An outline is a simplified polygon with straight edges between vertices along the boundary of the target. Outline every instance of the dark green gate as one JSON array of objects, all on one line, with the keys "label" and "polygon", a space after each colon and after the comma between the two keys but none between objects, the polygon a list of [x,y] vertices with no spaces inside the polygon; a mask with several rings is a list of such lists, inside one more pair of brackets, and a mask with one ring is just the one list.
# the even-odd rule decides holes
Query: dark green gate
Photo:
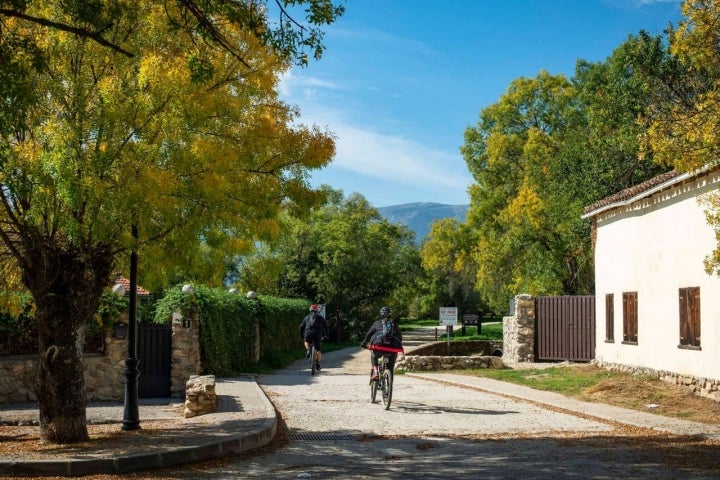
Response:
[{"label": "dark green gate", "polygon": [[172,326],[141,322],[138,326],[138,343],[139,375],[138,394],[139,398],[170,398],[171,371]]}]

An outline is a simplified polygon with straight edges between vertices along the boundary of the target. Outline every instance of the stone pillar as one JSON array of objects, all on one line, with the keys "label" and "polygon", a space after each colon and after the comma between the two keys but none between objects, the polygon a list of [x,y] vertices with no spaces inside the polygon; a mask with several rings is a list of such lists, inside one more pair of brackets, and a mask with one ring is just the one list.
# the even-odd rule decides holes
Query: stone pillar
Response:
[{"label": "stone pillar", "polygon": [[514,304],[515,308],[513,315],[503,318],[503,358],[507,363],[528,362],[535,362],[535,357],[534,353],[535,347],[535,306],[534,297],[527,294],[516,295]]},{"label": "stone pillar", "polygon": [[173,315],[172,328],[171,378],[171,396],[176,397],[182,397],[185,395],[186,383],[192,377],[200,374],[202,370],[201,361],[199,335],[199,317],[197,312],[193,312],[190,316]]}]

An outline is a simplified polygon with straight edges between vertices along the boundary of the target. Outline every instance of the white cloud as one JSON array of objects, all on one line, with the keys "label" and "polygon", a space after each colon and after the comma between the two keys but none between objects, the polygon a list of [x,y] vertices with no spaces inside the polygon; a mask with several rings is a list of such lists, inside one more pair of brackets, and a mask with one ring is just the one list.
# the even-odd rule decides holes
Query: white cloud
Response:
[{"label": "white cloud", "polygon": [[295,75],[291,69],[281,76],[278,86],[278,91],[281,97],[288,99],[298,99],[303,101],[314,100],[317,96],[317,91],[325,89],[328,90],[341,90],[340,86],[329,81],[319,78],[300,75]]},{"label": "white cloud", "polygon": [[334,123],[330,126],[338,136],[335,166],[360,174],[381,179],[391,180],[399,184],[435,189],[440,188],[456,188],[465,189],[470,179],[469,174],[463,175],[457,173],[457,165],[465,166],[459,154],[453,155],[433,149],[401,137],[375,132],[369,129],[351,125]]},{"label": "white cloud", "polygon": [[[410,201],[442,198],[446,191],[460,192],[460,197],[465,199],[465,193],[472,179],[457,148],[450,152],[434,146],[432,137],[421,137],[415,141],[402,133],[402,129],[413,129],[404,119],[392,118],[381,118],[377,115],[372,115],[373,107],[352,93],[355,88],[345,83],[341,86],[321,78],[304,76],[303,72],[297,73],[290,72],[283,77],[279,87],[281,98],[300,107],[301,115],[296,122],[308,125],[318,125],[331,131],[336,137],[336,156],[330,167],[333,187],[348,191],[357,191],[358,187],[372,202],[389,203],[405,203],[405,197]],[[392,195],[400,201],[379,198]],[[466,203],[462,199],[456,203]]]}]

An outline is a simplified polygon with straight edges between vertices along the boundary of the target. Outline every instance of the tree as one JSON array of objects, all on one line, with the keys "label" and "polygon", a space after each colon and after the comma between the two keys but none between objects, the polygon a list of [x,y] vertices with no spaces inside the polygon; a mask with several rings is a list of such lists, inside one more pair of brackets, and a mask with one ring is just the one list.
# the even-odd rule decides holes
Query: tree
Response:
[{"label": "tree", "polygon": [[[644,113],[643,119],[647,128],[642,138],[644,153],[652,153],[654,160],[660,164],[674,167],[677,171],[692,172],[705,168],[716,168],[720,163],[720,140],[718,136],[720,125],[720,2],[716,0],[687,0],[683,3],[682,12],[685,17],[674,30],[669,30],[669,55],[658,39],[654,53],[658,56],[663,55],[664,62],[647,62],[648,55],[637,55],[636,60],[637,68],[644,74],[646,82],[653,92],[653,100]],[[709,225],[714,229],[718,242],[715,249],[705,259],[705,272],[720,275],[720,195],[716,191],[702,199]]]},{"label": "tree", "polygon": [[[575,243],[582,240],[575,237],[573,229],[565,227],[569,216],[566,203],[554,195],[553,176],[558,169],[557,161],[565,136],[578,117],[580,108],[574,86],[563,76],[542,72],[533,79],[521,78],[513,81],[507,91],[497,103],[483,110],[478,125],[467,129],[462,151],[476,182],[470,189],[471,199],[468,222],[478,239],[472,256],[478,266],[477,286],[495,311],[504,311],[509,298],[519,292],[534,294],[574,293],[580,286],[580,275],[586,267],[580,254],[587,257],[589,253],[577,249]],[[580,212],[573,212],[578,218]]]},{"label": "tree", "polygon": [[340,309],[346,322],[343,326],[350,335],[359,335],[383,303],[387,303],[395,290],[415,276],[419,266],[417,250],[413,242],[414,234],[408,227],[390,223],[360,194],[353,194],[346,198],[341,191],[326,189],[328,202],[306,217],[290,216],[285,218],[286,228],[282,238],[273,244],[265,260],[249,262],[252,269],[240,271],[241,278],[250,275],[258,279],[257,271],[263,269],[260,264],[274,270],[279,263],[283,266],[275,294],[307,299],[331,305],[332,309]]},{"label": "tree", "polygon": [[566,137],[563,148],[562,166],[568,174],[566,184],[572,189],[575,197],[586,205],[624,189],[634,186],[666,170],[665,168],[652,161],[652,157],[640,158],[640,138],[646,130],[639,120],[652,101],[653,93],[637,64],[638,57],[642,57],[645,65],[655,68],[667,62],[668,56],[661,48],[661,37],[653,38],[641,31],[637,36],[630,36],[603,62],[593,63],[578,61],[573,83],[578,93],[578,98],[583,106],[582,114],[573,132]]},{"label": "tree", "polygon": [[[307,49],[317,61],[324,52],[322,25],[329,25],[345,13],[344,5],[336,5],[330,0],[274,0],[277,12],[277,21],[271,23],[266,1],[260,0],[230,2],[222,0],[176,0],[171,2],[152,2],[160,8],[167,4],[167,19],[176,29],[202,40],[210,41],[233,56],[250,69],[243,47],[235,43],[226,33],[227,25],[250,33],[265,46],[271,48],[285,58],[293,59],[300,66],[308,63]],[[124,4],[99,0],[66,0],[60,1],[26,0],[0,0],[0,17],[16,19],[65,32],[83,38],[130,57],[139,54],[132,46],[127,44],[127,38],[114,35],[113,24],[136,16],[143,8],[135,3]],[[293,13],[304,6],[305,24],[300,23]],[[63,13],[62,18],[51,14],[41,6],[50,4],[54,10]]]},{"label": "tree", "polygon": [[[333,137],[315,127],[291,127],[296,112],[276,98],[277,77],[290,66],[287,52],[273,50],[227,11],[217,10],[228,2],[206,2],[216,30],[232,49],[200,35],[204,30],[188,29],[188,2],[169,3],[140,0],[131,4],[89,2],[87,10],[78,11],[86,2],[1,2],[2,7],[24,5],[23,16],[9,15],[5,7],[0,47],[5,62],[0,109],[0,260],[6,287],[24,286],[32,294],[36,307],[40,364],[35,386],[43,442],[70,443],[87,440],[84,385],[81,350],[84,324],[97,310],[101,294],[109,285],[112,273],[130,250],[154,268],[142,280],[147,287],[182,264],[193,266],[196,258],[219,257],[250,250],[255,239],[271,238],[278,233],[278,215],[283,204],[292,204],[300,211],[320,202],[323,195],[307,186],[308,171],[328,164],[334,153]],[[79,35],[56,25],[75,25],[98,33],[134,55],[107,47],[95,37]]]},{"label": "tree", "polygon": [[428,235],[421,248],[422,265],[431,281],[432,287],[433,307],[438,307],[444,305],[460,307],[462,311],[468,309],[475,310],[479,305],[479,293],[475,287],[477,268],[472,256],[472,249],[475,242],[472,230],[465,224],[452,217],[434,222]]},{"label": "tree", "polygon": [[584,207],[613,193],[635,185],[662,172],[663,167],[651,161],[652,156],[640,158],[640,139],[646,127],[637,120],[653,103],[655,92],[644,71],[674,71],[670,57],[663,51],[661,41],[642,33],[631,36],[604,61],[597,63],[578,61],[574,78],[567,79],[542,72],[535,78],[515,80],[500,101],[484,110],[477,126],[466,131],[463,152],[476,184],[471,187],[471,207],[467,222],[477,233],[478,243],[473,256],[478,265],[478,286],[495,309],[504,309],[509,298],[518,293],[553,295],[591,293],[594,289],[590,224],[580,218]]}]

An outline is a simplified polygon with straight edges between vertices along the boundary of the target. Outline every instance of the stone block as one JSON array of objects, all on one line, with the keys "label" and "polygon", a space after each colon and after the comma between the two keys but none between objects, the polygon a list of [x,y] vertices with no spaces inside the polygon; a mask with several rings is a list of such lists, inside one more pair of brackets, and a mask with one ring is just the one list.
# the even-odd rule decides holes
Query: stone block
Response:
[{"label": "stone block", "polygon": [[214,413],[217,409],[217,398],[215,390],[215,375],[209,375],[199,376],[193,375],[186,383],[186,395],[184,415],[187,418],[210,413]]}]

